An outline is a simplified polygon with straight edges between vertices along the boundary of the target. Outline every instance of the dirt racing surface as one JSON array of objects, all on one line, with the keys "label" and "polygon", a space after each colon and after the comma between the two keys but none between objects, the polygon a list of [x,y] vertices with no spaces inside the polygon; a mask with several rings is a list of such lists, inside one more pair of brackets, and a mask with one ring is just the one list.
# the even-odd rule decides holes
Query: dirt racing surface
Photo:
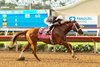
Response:
[{"label": "dirt racing surface", "polygon": [[37,54],[41,61],[40,62],[35,59],[34,55],[30,52],[26,52],[24,53],[25,59],[24,61],[16,61],[16,60],[19,56],[20,53],[19,52],[9,51],[0,51],[0,67],[100,67],[100,54],[86,53],[77,53],[76,56],[78,59],[75,59],[71,58],[71,55],[67,53],[52,53],[54,52],[49,53],[45,52],[47,53],[39,53]]}]

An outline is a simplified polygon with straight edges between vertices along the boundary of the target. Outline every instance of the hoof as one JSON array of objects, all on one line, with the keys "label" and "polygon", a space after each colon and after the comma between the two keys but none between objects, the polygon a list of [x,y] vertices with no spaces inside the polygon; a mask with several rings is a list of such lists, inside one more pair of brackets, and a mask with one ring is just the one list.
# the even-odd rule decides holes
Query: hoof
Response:
[{"label": "hoof", "polygon": [[25,59],[25,57],[21,57],[16,60],[18,61],[24,61]]},{"label": "hoof", "polygon": [[72,56],[72,58],[76,59],[77,60],[79,59],[75,56]]},{"label": "hoof", "polygon": [[73,56],[72,54],[72,58],[75,58],[74,54]]},{"label": "hoof", "polygon": [[39,62],[42,60],[38,59]]},{"label": "hoof", "polygon": [[12,49],[16,47],[12,46],[14,47],[10,47],[8,46],[9,51],[14,50]]}]

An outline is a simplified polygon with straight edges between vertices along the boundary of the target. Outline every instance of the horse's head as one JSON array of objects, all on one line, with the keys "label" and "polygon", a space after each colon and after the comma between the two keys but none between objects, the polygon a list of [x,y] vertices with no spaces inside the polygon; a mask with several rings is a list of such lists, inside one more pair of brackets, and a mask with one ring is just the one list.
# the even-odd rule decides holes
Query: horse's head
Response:
[{"label": "horse's head", "polygon": [[72,26],[72,30],[76,32],[80,35],[84,34],[83,33],[82,29],[81,29],[79,24],[74,20],[72,21],[71,21],[73,25]]}]

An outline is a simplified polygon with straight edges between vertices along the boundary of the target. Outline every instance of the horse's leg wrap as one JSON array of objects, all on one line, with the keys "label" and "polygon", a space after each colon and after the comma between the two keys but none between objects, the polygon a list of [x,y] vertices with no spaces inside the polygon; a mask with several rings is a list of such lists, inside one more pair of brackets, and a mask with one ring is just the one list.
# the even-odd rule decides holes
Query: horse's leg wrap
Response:
[{"label": "horse's leg wrap", "polygon": [[24,56],[23,53],[23,51],[22,51],[19,57],[19,58]]}]

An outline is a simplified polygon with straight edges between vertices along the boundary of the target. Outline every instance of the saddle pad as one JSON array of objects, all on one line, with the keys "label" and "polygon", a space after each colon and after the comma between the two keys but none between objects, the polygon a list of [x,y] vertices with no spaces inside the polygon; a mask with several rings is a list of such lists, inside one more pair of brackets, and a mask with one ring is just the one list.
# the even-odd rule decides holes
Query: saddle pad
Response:
[{"label": "saddle pad", "polygon": [[51,33],[51,31],[49,35],[47,34],[46,33],[48,29],[49,28],[40,28],[38,34],[38,38],[49,39],[50,39],[51,35],[52,37]]}]

